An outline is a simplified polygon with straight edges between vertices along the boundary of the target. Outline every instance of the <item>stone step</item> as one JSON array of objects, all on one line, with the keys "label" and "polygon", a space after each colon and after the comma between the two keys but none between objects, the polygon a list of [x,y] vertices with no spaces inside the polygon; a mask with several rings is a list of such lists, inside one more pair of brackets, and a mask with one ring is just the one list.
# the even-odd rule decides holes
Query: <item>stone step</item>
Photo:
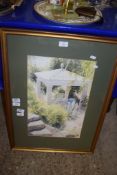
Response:
[{"label": "stone step", "polygon": [[51,137],[52,135],[52,133],[46,128],[43,129],[39,131],[33,131],[29,133],[29,135],[34,136],[40,136]]},{"label": "stone step", "polygon": [[41,130],[45,128],[45,125],[43,121],[39,120],[40,121],[33,121],[29,123],[28,124],[28,130],[29,132],[39,130]]},{"label": "stone step", "polygon": [[27,121],[28,123],[31,122],[40,120],[42,118],[38,115],[34,114],[30,114],[28,117]]}]

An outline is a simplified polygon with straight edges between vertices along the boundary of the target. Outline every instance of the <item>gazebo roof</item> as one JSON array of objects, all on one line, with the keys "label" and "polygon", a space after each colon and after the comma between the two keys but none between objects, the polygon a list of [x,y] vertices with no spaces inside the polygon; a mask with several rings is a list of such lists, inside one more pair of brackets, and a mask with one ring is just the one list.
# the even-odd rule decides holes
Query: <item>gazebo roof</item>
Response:
[{"label": "gazebo roof", "polygon": [[57,69],[53,70],[40,72],[36,72],[35,74],[38,79],[46,84],[47,83],[54,85],[62,85],[67,83],[67,84],[71,82],[72,84],[76,85],[80,85],[83,81],[84,77],[80,76],[77,74],[69,71],[65,69]]}]

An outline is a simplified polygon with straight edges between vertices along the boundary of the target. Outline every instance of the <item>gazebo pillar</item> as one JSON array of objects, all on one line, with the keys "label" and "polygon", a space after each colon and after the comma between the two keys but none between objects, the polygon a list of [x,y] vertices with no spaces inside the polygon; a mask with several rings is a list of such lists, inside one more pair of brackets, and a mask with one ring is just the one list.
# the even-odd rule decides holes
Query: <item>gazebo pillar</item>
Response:
[{"label": "gazebo pillar", "polygon": [[46,95],[48,105],[50,102],[51,104],[52,94],[52,85],[47,85],[47,90]]},{"label": "gazebo pillar", "polygon": [[65,99],[68,100],[68,96],[70,91],[70,86],[66,86],[65,89]]}]

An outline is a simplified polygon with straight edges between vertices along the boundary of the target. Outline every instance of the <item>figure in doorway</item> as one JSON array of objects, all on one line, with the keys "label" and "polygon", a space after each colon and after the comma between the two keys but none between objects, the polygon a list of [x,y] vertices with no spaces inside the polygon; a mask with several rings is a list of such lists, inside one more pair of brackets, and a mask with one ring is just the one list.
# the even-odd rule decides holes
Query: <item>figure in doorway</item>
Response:
[{"label": "figure in doorway", "polygon": [[69,93],[68,99],[68,103],[67,108],[69,113],[70,113],[71,115],[74,110],[78,111],[79,107],[80,99],[80,97],[77,91],[78,90],[75,90],[71,89]]}]

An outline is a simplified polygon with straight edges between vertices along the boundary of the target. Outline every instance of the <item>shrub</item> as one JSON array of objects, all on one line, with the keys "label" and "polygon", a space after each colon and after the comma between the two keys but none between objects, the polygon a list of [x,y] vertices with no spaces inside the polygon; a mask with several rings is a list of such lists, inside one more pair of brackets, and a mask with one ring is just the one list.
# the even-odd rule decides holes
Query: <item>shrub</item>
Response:
[{"label": "shrub", "polygon": [[31,114],[32,113],[42,116],[43,115],[45,115],[46,108],[46,104],[42,101],[37,98],[39,97],[37,97],[34,89],[33,84],[30,80],[28,83],[28,110]]},{"label": "shrub", "polygon": [[86,107],[88,103],[88,97],[86,96],[82,98],[84,99],[81,100],[82,107]]},{"label": "shrub", "polygon": [[64,124],[64,123],[68,117],[68,112],[61,106],[57,104],[48,104],[40,99],[36,96],[32,82],[29,81],[28,84],[28,112],[36,114],[40,116],[44,119],[45,119],[46,122],[53,126],[58,127],[59,125],[59,127]]},{"label": "shrub", "polygon": [[55,104],[50,104],[52,105],[48,105],[47,114],[46,116],[48,123],[52,125],[53,126],[59,126],[63,125],[65,121],[66,121],[68,117],[68,113],[67,112],[64,108],[59,105]]}]

